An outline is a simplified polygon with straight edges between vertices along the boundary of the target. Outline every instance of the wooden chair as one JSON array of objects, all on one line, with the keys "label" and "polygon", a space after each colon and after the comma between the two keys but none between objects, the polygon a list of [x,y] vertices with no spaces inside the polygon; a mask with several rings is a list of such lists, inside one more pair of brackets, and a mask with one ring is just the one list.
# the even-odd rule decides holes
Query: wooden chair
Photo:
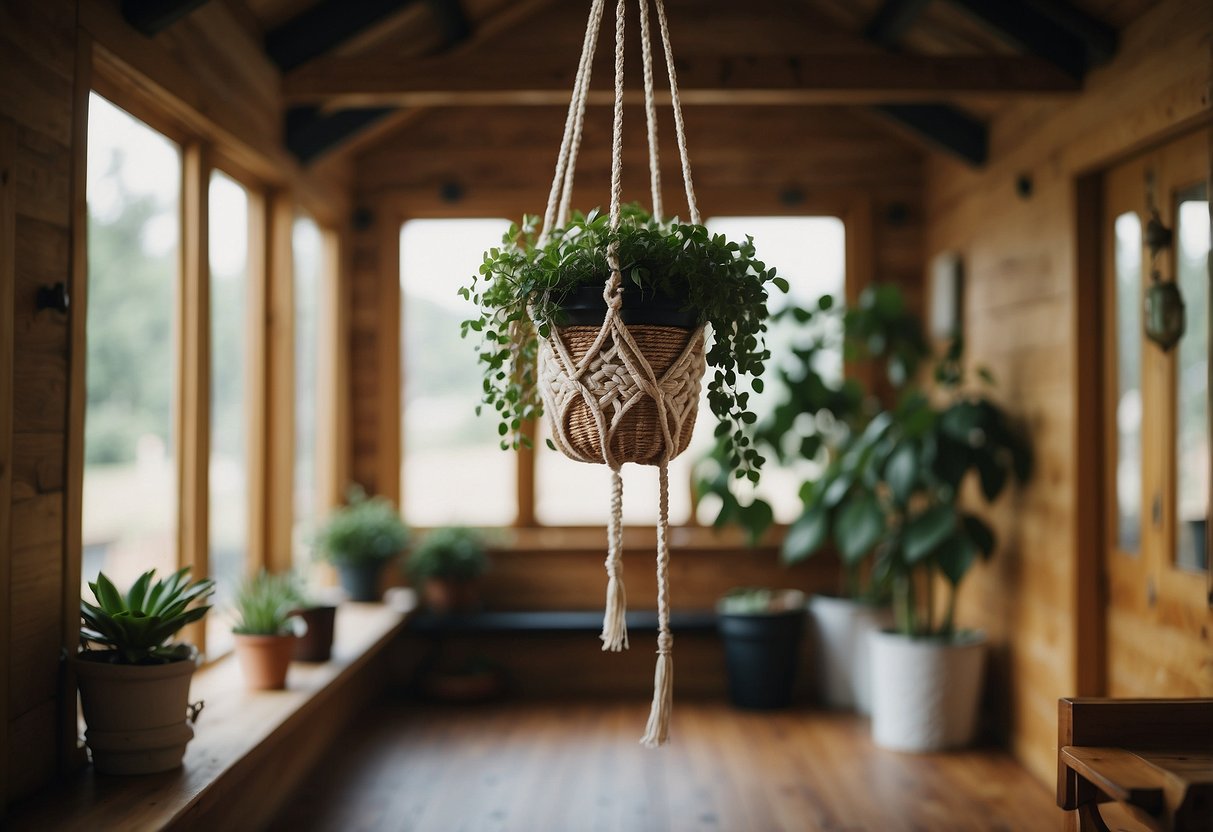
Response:
[{"label": "wooden chair", "polygon": [[1213,832],[1213,699],[1159,700],[1121,700],[1090,698],[1064,698],[1059,701],[1057,802],[1067,812],[1065,829],[1071,832],[1105,832],[1109,829],[1100,813],[1099,804],[1114,801],[1122,805],[1132,817],[1157,832]]}]

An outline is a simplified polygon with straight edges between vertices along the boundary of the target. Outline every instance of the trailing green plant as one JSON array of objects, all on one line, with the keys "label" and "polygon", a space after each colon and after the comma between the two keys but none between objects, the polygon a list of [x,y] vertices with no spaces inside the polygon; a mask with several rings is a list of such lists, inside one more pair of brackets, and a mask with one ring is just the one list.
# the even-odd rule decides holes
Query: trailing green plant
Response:
[{"label": "trailing green plant", "polygon": [[191,644],[168,642],[186,625],[201,619],[211,609],[204,602],[215,589],[211,579],[189,582],[189,567],[184,567],[166,579],[153,582],[156,569],[142,573],[124,597],[102,572],[95,581],[88,584],[98,604],[81,600],[81,637],[87,644],[103,645],[103,650],[86,650],[89,659],[117,664],[139,665],[158,664],[190,659],[195,653]]},{"label": "trailing green plant", "polygon": [[433,530],[426,534],[410,553],[406,562],[406,570],[413,582],[419,584],[434,578],[456,581],[467,581],[478,577],[486,571],[489,565],[485,538],[482,532],[464,527],[446,527]]},{"label": "trailing green plant", "polygon": [[462,324],[464,338],[475,332],[484,373],[482,404],[497,412],[502,449],[530,445],[523,424],[543,414],[536,382],[538,342],[563,322],[561,307],[569,293],[583,286],[603,286],[609,275],[606,254],[608,246],[617,242],[624,291],[680,299],[712,333],[705,357],[711,372],[707,384],[709,405],[718,422],[717,433],[730,469],[756,483],[763,460],[745,436],[757,418],[748,405],[751,392],[761,392],[764,363],[770,357],[762,340],[766,330],[768,286],[787,292],[787,282],[757,258],[752,238],[734,243],[700,225],[655,219],[637,205],[624,206],[620,228],[612,232],[608,216],[598,212],[576,213],[567,224],[554,230],[542,248],[537,242],[538,218],[526,216],[521,225],[512,225],[500,246],[487,251],[478,273],[459,294],[477,304],[479,313]]},{"label": "trailing green plant", "polygon": [[368,497],[362,487],[354,486],[348,492],[347,505],[334,510],[316,534],[315,539],[319,557],[336,565],[354,565],[387,561],[400,555],[408,545],[410,534],[407,527],[390,501],[383,497]]},{"label": "trailing green plant", "polygon": [[[998,543],[994,531],[984,520],[961,505],[967,479],[974,479],[986,504],[995,502],[1012,479],[1023,482],[1031,476],[1032,454],[1026,439],[1012,424],[1004,410],[981,392],[966,390],[961,345],[958,339],[936,367],[939,404],[921,389],[909,389],[893,408],[873,416],[863,431],[850,438],[820,478],[803,489],[804,514],[788,532],[798,550],[808,557],[833,537],[845,561],[875,553],[874,579],[892,587],[898,631],[906,635],[947,637],[953,633],[957,588],[977,558],[989,559]],[[929,593],[920,597],[920,590],[931,585],[941,575],[949,589],[943,616],[937,621]],[[983,368],[978,374],[989,385],[993,378]]]},{"label": "trailing green plant", "polygon": [[231,631],[244,635],[281,635],[290,633],[290,614],[297,608],[300,598],[298,587],[290,574],[272,574],[263,570],[255,576],[245,579],[240,586],[233,601],[236,620]]},{"label": "trailing green plant", "polygon": [[[777,382],[768,389],[777,402],[753,431],[752,445],[760,454],[773,458],[786,468],[806,470],[807,476],[799,489],[802,498],[879,409],[879,399],[858,380],[858,373],[844,375],[837,363],[840,355],[853,365],[884,372],[889,390],[896,392],[914,377],[929,351],[918,320],[907,308],[897,286],[877,283],[864,289],[853,308],[845,308],[829,295],[823,295],[812,308],[789,306],[773,316],[773,322],[795,328],[790,347],[773,365]],[[722,461],[725,450],[718,446],[696,466],[698,499],[713,494],[721,503],[715,519],[715,526],[736,525],[744,529],[753,544],[773,525],[773,510],[767,502],[751,494],[738,494]],[[844,541],[835,541],[843,561],[844,595],[876,602],[886,597],[887,587],[863,579],[871,573],[861,569],[869,550],[855,551]],[[789,528],[781,554],[786,563],[795,563],[809,556],[805,535],[816,531],[803,518]]]}]

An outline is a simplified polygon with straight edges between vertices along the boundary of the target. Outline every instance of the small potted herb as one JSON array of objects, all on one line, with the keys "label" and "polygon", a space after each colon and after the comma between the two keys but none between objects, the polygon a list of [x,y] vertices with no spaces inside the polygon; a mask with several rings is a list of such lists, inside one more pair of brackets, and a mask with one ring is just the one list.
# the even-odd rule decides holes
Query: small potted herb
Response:
[{"label": "small potted herb", "polygon": [[473,609],[478,605],[478,580],[489,566],[484,536],[481,532],[463,527],[446,527],[428,532],[412,550],[406,561],[406,570],[413,584],[421,588],[425,602],[431,610],[441,613]]},{"label": "small potted herb", "polygon": [[290,576],[272,574],[262,571],[257,575],[244,581],[237,592],[234,603],[235,623],[233,627],[236,653],[248,687],[254,691],[284,689],[290,662],[294,656],[296,637],[292,628],[290,616],[298,601],[298,594]]},{"label": "small potted herb", "polygon": [[724,642],[730,699],[735,706],[748,709],[767,710],[787,707],[791,702],[798,668],[806,614],[804,594],[797,590],[775,591],[763,588],[739,588],[731,591],[717,603],[718,625]]},{"label": "small potted herb", "polygon": [[347,505],[334,511],[319,531],[316,540],[320,556],[336,567],[342,587],[353,601],[373,601],[379,598],[379,580],[384,565],[402,554],[409,542],[409,532],[392,503],[383,497],[368,497],[359,486],[350,489]]},{"label": "small potted herb", "polygon": [[142,774],[170,770],[181,765],[186,746],[194,733],[187,720],[190,681],[196,667],[197,652],[191,644],[171,641],[185,625],[201,620],[210,608],[204,603],[214,590],[211,579],[189,582],[187,566],[166,579],[153,582],[155,570],[143,573],[123,596],[103,573],[89,586],[97,603],[81,600],[81,637],[84,648],[71,659],[80,687],[82,708],[88,727],[86,738],[96,771],[106,774]]},{"label": "small potted herb", "polygon": [[[557,334],[576,362],[593,347],[608,309],[602,290],[609,276],[607,249],[617,244],[621,278],[621,318],[657,377],[662,377],[704,325],[713,335],[704,352],[709,371],[708,400],[731,466],[756,482],[763,459],[740,440],[757,417],[747,407],[751,389],[760,390],[764,362],[769,356],[763,344],[769,286],[787,291],[787,283],[757,258],[752,239],[733,243],[699,225],[656,219],[635,204],[624,207],[619,228],[612,231],[607,214],[576,214],[541,245],[537,237],[537,218],[529,217],[508,231],[501,246],[488,251],[478,274],[460,294],[478,304],[479,314],[463,323],[463,334],[476,333],[484,372],[484,404],[496,411],[503,448],[529,444],[522,426],[544,412],[539,365],[542,353],[555,362],[551,338]],[[652,428],[659,415],[653,399],[642,396],[621,416],[623,422],[612,431],[611,450],[616,461],[656,464],[667,451],[660,431]],[[603,461],[604,453],[593,414],[582,400],[563,401],[562,412],[548,414],[569,428],[552,432],[567,439],[566,454],[589,461]],[[671,457],[685,449],[694,420],[694,412],[681,425]],[[699,398],[696,393],[687,400],[692,409]],[[686,379],[698,391],[699,377]],[[692,362],[685,371],[697,372]]]}]

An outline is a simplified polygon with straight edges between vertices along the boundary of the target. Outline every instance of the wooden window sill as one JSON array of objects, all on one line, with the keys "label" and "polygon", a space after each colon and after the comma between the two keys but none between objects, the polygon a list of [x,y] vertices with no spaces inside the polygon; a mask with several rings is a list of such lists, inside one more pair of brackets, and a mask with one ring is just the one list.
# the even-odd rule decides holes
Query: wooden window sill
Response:
[{"label": "wooden window sill", "polygon": [[286,691],[247,691],[235,655],[229,655],[199,670],[192,681],[190,700],[206,702],[181,769],[154,775],[126,777],[96,775],[90,765],[61,786],[31,798],[9,818],[13,829],[62,830],[193,828],[225,801],[234,806],[260,796],[248,793],[259,780],[249,775],[266,763],[289,768],[296,760],[284,751],[303,734],[332,731],[333,711],[352,688],[365,683],[360,672],[385,649],[402,628],[414,605],[410,592],[394,605],[344,603],[338,610],[333,660],[322,664],[292,663]]}]

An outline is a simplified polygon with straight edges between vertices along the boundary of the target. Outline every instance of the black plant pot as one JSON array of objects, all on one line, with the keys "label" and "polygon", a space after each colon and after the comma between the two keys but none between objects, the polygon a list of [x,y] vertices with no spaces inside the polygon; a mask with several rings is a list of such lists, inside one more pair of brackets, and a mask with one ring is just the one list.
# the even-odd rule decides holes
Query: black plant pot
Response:
[{"label": "black plant pot", "polygon": [[[654,291],[642,291],[634,285],[624,284],[620,316],[625,325],[673,326],[691,330],[698,324],[696,312],[687,307],[686,296],[673,296]],[[605,317],[607,307],[603,295],[603,285],[592,284],[580,287],[566,294],[559,305],[562,314],[559,321],[561,325],[600,326]]]},{"label": "black plant pot", "polygon": [[765,710],[784,708],[790,705],[799,661],[806,614],[803,608],[780,612],[747,614],[719,613],[718,626],[724,642],[730,700],[739,708]]},{"label": "black plant pot", "polygon": [[339,580],[342,588],[353,602],[370,602],[380,600],[379,585],[379,578],[384,564],[378,560],[369,562],[343,563],[337,565]]}]

